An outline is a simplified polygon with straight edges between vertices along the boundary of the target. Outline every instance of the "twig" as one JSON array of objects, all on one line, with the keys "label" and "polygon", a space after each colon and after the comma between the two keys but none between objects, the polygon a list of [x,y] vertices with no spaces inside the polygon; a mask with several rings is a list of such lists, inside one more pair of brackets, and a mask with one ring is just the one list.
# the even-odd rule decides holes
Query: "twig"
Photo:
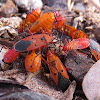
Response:
[{"label": "twig", "polygon": [[67,3],[68,9],[70,11],[71,11],[73,7],[74,3],[75,2],[71,2],[71,0],[67,0],[68,5]]}]

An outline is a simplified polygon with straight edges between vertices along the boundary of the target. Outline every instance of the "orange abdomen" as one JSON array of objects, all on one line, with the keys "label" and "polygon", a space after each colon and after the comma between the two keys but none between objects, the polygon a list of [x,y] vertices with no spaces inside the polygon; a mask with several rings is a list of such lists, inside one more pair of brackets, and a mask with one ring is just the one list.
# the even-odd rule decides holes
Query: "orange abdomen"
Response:
[{"label": "orange abdomen", "polygon": [[30,51],[29,52],[26,56],[25,61],[25,66],[26,70],[30,72],[34,72],[38,71],[41,65],[41,50],[40,49],[38,50],[39,49]]},{"label": "orange abdomen", "polygon": [[15,52],[17,51],[13,48],[11,49],[9,49],[5,54],[3,60],[5,63],[13,63],[11,62],[15,61],[15,59],[19,56],[20,52]]}]

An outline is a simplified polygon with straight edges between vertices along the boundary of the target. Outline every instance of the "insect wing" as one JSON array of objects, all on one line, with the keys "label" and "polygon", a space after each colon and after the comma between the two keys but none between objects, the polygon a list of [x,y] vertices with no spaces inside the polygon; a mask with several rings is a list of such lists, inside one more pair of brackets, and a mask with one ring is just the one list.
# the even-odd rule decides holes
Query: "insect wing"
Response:
[{"label": "insect wing", "polygon": [[53,38],[53,37],[46,34],[42,35],[44,34],[39,34],[35,35],[29,36],[17,42],[14,46],[14,47],[16,50],[17,51],[23,52],[24,51],[28,51],[39,48],[39,47],[46,46],[48,42],[49,43]]},{"label": "insect wing", "polygon": [[44,28],[52,24],[53,24],[53,23],[55,19],[54,13],[52,12],[50,12],[48,13],[43,14],[40,18],[37,19],[35,23],[34,23],[30,29],[31,32],[35,33],[41,31],[42,29],[46,29]]},{"label": "insect wing", "polygon": [[49,65],[49,67],[50,73],[53,79],[58,86],[58,72],[56,68],[56,67]]}]

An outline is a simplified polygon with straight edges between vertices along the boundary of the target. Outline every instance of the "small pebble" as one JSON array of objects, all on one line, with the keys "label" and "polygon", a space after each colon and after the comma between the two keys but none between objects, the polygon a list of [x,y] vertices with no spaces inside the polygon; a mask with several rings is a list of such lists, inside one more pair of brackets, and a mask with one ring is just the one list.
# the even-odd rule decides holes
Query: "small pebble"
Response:
[{"label": "small pebble", "polygon": [[2,5],[1,9],[0,10],[1,15],[4,17],[10,17],[16,14],[17,12],[18,14],[18,9],[15,5],[11,0],[7,0],[6,4]]},{"label": "small pebble", "polygon": [[17,6],[25,10],[30,12],[35,9],[41,9],[43,6],[43,4],[41,0],[13,0]]}]

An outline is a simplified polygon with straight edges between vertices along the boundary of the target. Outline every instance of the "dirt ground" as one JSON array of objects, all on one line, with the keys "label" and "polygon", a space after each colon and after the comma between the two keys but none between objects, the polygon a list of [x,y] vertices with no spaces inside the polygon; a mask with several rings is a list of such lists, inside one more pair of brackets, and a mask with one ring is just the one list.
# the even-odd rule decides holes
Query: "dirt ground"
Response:
[{"label": "dirt ground", "polygon": [[[87,99],[83,92],[82,87],[82,82],[85,75],[92,66],[96,61],[96,60],[92,55],[89,48],[87,48],[83,50],[78,50],[83,53],[87,55],[88,56],[85,56],[75,51],[76,55],[76,56],[70,51],[67,56],[63,54],[62,49],[63,48],[58,46],[66,44],[65,43],[64,39],[61,38],[66,38],[66,39],[71,41],[72,37],[65,35],[62,36],[61,32],[57,31],[53,31],[54,37],[56,37],[57,38],[53,41],[58,41],[58,42],[54,44],[50,44],[49,47],[53,47],[51,49],[53,52],[56,47],[56,54],[61,60],[65,67],[69,68],[68,72],[69,78],[72,83],[70,85],[68,89],[64,92],[56,85],[50,74],[50,73],[49,69],[47,65],[43,60],[40,68],[37,72],[33,73],[29,72],[25,69],[25,58],[27,54],[27,51],[23,52],[17,57],[15,61],[10,64],[4,64],[4,68],[0,68],[1,69],[0,74],[0,81],[3,85],[2,80],[10,84],[9,80],[13,80],[12,85],[20,84],[26,86],[30,90],[44,94],[54,98],[58,100],[87,100]],[[59,10],[62,16],[66,18],[66,20],[65,24],[71,25],[71,26],[83,31],[89,38],[89,39],[93,39],[97,41],[100,45],[100,36],[99,32],[100,28],[100,7],[92,0],[73,0],[68,6],[68,1],[71,1],[69,0],[54,0],[56,1],[50,0],[52,1],[48,0],[47,1],[43,0],[44,5],[43,6],[41,10],[43,15],[43,13],[45,13],[53,11]],[[16,42],[29,35],[26,34],[18,34],[18,30],[19,24],[14,25],[16,24],[11,25],[16,31],[15,33],[10,31],[9,29],[5,28],[5,26],[10,25],[9,19],[4,19],[2,18],[7,18],[8,15],[2,13],[2,3],[0,3],[1,5],[0,14],[0,44],[5,47],[2,48],[7,48],[11,48]],[[21,18],[21,20],[23,20],[23,16],[27,14],[27,12],[22,11],[24,12],[18,13],[21,11],[19,10],[15,15],[13,12],[13,16]],[[43,56],[46,60],[46,50],[43,50]],[[16,92],[16,88],[15,87],[11,88]],[[25,99],[17,99],[20,100],[28,100],[24,98]],[[4,100],[11,100],[9,99],[1,99]],[[10,14],[8,18],[12,17]],[[2,49],[1,50],[0,54],[1,52],[2,54]],[[4,86],[6,89],[8,88]],[[0,88],[1,92],[2,88]],[[20,9],[18,8],[17,8],[15,9]],[[17,22],[17,21],[18,20],[14,21]],[[15,99],[13,100],[18,100],[16,99]],[[70,6],[73,5],[72,7]]]}]

